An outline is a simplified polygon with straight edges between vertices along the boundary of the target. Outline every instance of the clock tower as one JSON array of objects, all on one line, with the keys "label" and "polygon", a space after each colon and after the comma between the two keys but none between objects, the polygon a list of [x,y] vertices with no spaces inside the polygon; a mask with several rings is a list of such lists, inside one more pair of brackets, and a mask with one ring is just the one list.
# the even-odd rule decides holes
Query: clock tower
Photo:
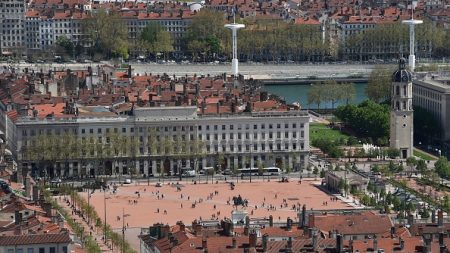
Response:
[{"label": "clock tower", "polygon": [[392,76],[391,99],[390,128],[390,147],[395,148],[400,150],[400,158],[405,159],[413,155],[413,119],[412,96],[412,73],[406,69],[406,60],[402,57],[399,61],[399,65],[398,70],[394,72]]}]

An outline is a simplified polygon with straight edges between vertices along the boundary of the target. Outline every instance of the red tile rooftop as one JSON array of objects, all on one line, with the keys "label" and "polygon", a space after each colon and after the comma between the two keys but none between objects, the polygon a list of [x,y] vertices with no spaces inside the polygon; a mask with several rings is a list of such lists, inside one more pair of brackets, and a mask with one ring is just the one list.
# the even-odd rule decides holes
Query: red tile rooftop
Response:
[{"label": "red tile rooftop", "polygon": [[1,236],[0,239],[0,246],[5,246],[24,245],[37,244],[60,243],[70,243],[71,241],[70,237],[68,233],[59,233],[57,234],[38,234],[34,235],[30,234],[29,235],[9,236]]},{"label": "red tile rooftop", "polygon": [[392,222],[388,215],[379,215],[368,211],[360,214],[344,215],[311,215],[309,222],[310,222],[309,227],[315,227],[326,233],[330,231],[337,231],[337,232],[345,235],[350,234],[375,234],[382,235],[388,232],[392,226]]}]

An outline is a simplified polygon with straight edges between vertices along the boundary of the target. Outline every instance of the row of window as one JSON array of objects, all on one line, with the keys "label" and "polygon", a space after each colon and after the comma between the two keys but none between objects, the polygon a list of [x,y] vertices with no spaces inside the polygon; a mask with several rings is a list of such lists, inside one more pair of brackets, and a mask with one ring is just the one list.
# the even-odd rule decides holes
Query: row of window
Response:
[{"label": "row of window", "polygon": [[[275,151],[289,151],[290,149],[290,144],[286,143],[283,145],[279,143],[275,145],[271,144],[266,145],[265,143],[261,143],[261,145],[256,144],[250,145],[251,144],[243,145],[237,145],[237,149],[235,149],[235,145],[229,145],[229,149],[224,145],[221,146],[221,150],[220,151],[225,152],[229,151],[230,152],[241,152],[246,151],[244,152]],[[219,147],[218,145],[210,146],[212,145],[206,145],[206,151],[209,152],[219,152]],[[303,150],[304,148],[304,144],[302,143],[299,145],[295,144],[297,143],[292,143],[292,150]]]},{"label": "row of window", "polygon": [[[93,134],[95,133],[100,134],[113,132],[116,133],[126,133],[134,133],[136,129],[139,133],[148,132],[175,132],[194,131],[194,126],[173,126],[171,127],[167,126],[165,127],[148,127],[150,128],[140,127],[135,129],[134,127],[129,128],[123,127],[121,129],[117,128],[96,128],[98,129],[90,128],[89,129],[83,128],[81,130],[81,134]],[[251,127],[253,130],[264,129],[282,129],[282,125],[286,129],[297,129],[297,127],[304,128],[304,123],[299,124],[295,123],[289,124],[290,123],[278,124],[264,124],[242,124],[232,125],[234,124],[226,125],[207,125],[205,126],[199,125],[197,130],[201,131],[204,129],[207,131],[230,130],[244,130],[250,130]],[[22,130],[22,136],[27,136],[29,131],[31,137],[37,134],[54,134],[58,135],[62,133],[69,133],[70,130],[75,135],[79,131],[75,128],[71,129],[67,128],[63,129],[53,129],[41,129],[37,130],[33,129],[27,130]],[[281,138],[281,132],[277,132],[277,138]],[[233,139],[233,134],[230,132],[230,139]],[[241,133],[238,133],[238,139],[241,139]],[[209,141],[209,133],[205,136]],[[249,133],[245,133],[247,140]],[[226,139],[225,135],[222,133],[223,139]],[[301,137],[303,137],[303,131],[301,131]],[[273,132],[269,132],[269,136],[271,136]],[[288,132],[285,132],[285,137],[287,136]],[[296,139],[296,135],[292,137]],[[266,133],[262,132],[263,136]],[[219,135],[217,133],[213,136]],[[293,134],[295,134],[294,130]],[[256,133],[254,133],[255,137]]]},{"label": "row of window", "polygon": [[[282,124],[281,123],[275,124],[267,124],[263,123],[261,124],[253,124],[253,126],[250,124],[237,124],[237,129],[240,130],[244,128],[244,126],[246,130],[248,130],[252,127],[253,130],[264,129],[266,129],[266,125],[268,129],[274,129],[276,126],[277,130],[282,128]],[[206,128],[206,131],[214,130],[215,131],[219,130],[219,127],[222,130],[234,130],[234,125],[206,125],[205,130]],[[302,128],[304,127],[304,123],[297,125],[297,123],[292,123],[292,128],[295,129],[299,126]],[[290,124],[288,123],[284,123],[284,129],[289,129]],[[197,127],[200,131],[202,130],[202,126],[201,125]]]},{"label": "row of window", "polygon": [[[281,137],[284,136],[284,138],[297,138],[297,132],[295,131],[291,132],[287,131],[283,134],[280,132],[270,132],[268,133],[268,137],[269,139],[273,139],[275,134],[277,139],[283,138]],[[227,140],[227,134],[224,133],[220,134],[215,133],[217,134],[207,134],[203,136],[205,136],[207,141],[209,141],[213,139],[217,141],[218,140]],[[243,139],[242,136],[246,140],[250,140],[251,133],[247,132],[245,133],[237,133],[237,139],[239,140]],[[260,135],[257,132],[253,133],[253,139],[255,140],[259,139],[260,136],[262,140],[266,138],[266,132],[261,132]],[[232,140],[235,138],[236,134],[234,133],[229,133],[228,136],[228,140]],[[300,137],[304,139],[304,131],[300,131]],[[202,140],[202,135],[199,135],[199,139]]]},{"label": "row of window", "polygon": [[[48,250],[44,247],[39,247],[36,251],[35,248],[27,248],[26,250],[21,248],[9,249],[8,248],[7,253],[56,253],[56,247],[49,247]],[[62,253],[67,253],[68,251],[68,250],[67,246],[63,246],[62,249]]]}]

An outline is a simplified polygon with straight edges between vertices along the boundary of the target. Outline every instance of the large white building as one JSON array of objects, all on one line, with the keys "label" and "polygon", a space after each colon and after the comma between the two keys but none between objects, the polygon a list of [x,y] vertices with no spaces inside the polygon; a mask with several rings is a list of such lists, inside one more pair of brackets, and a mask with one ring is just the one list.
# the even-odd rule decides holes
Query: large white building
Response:
[{"label": "large white building", "polygon": [[[48,176],[75,176],[101,174],[113,175],[134,173],[155,176],[163,172],[167,174],[177,174],[182,168],[199,169],[214,166],[227,169],[263,166],[277,166],[281,168],[306,168],[308,162],[309,146],[309,117],[306,112],[297,110],[282,112],[260,112],[206,116],[197,115],[197,107],[193,106],[178,107],[149,107],[135,108],[132,116],[115,114],[102,107],[91,108],[93,112],[99,112],[98,116],[92,115],[55,118],[50,116],[43,119],[32,117],[19,117],[15,123],[17,148],[16,152],[19,160],[19,165],[36,173],[36,168],[43,166],[38,164],[39,159],[27,160],[26,150],[37,136],[46,134],[61,135],[72,133],[84,142],[94,142],[101,146],[114,145],[114,133],[137,141],[136,153],[123,154],[115,151],[108,154],[98,154],[98,149],[87,150],[81,159],[57,159],[50,164],[46,164]],[[198,144],[199,150],[194,152],[192,147]],[[164,142],[172,142],[171,147],[166,146]]]}]

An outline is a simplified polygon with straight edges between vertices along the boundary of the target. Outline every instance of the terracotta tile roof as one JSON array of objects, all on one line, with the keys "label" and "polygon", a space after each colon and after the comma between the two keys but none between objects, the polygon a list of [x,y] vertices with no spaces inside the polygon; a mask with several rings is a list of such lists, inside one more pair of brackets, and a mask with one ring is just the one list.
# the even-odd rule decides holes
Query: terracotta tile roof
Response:
[{"label": "terracotta tile roof", "polygon": [[34,105],[34,109],[38,111],[38,117],[45,117],[53,113],[56,117],[64,114],[64,111],[65,103],[58,103],[54,104],[40,104]]},{"label": "terracotta tile roof", "polygon": [[[216,252],[214,253],[223,252],[231,253],[236,252],[240,252],[239,253],[243,252],[243,247],[247,246],[249,241],[249,237],[236,237],[237,248],[232,248],[232,237],[226,237],[220,236],[218,237],[211,237],[207,238],[207,246],[208,252]],[[204,249],[202,247],[202,243],[203,237],[195,237],[187,240],[175,247],[171,249],[171,252],[176,253],[204,252]],[[167,250],[162,252],[168,252]]]},{"label": "terracotta tile roof", "polygon": [[[400,238],[378,238],[377,241],[378,245],[378,249],[383,249],[385,253],[404,253],[421,252],[424,243],[421,237],[408,237],[406,238],[401,238],[404,242],[404,247],[402,250],[400,247]],[[367,240],[363,241],[359,240],[353,240],[353,247],[354,251],[359,250],[359,252],[373,252],[373,240]],[[439,251],[431,251],[434,252],[440,252]],[[347,244],[348,246],[348,241]]]},{"label": "terracotta tile roof", "polygon": [[10,111],[9,111],[6,113],[9,118],[14,122],[16,122],[19,116],[18,112],[16,110],[12,110]]},{"label": "terracotta tile roof", "polygon": [[70,243],[71,241],[69,234],[65,232],[66,233],[52,234],[38,234],[34,235],[28,234],[30,235],[8,236],[1,236],[0,239],[0,246],[9,246],[22,245],[39,244],[62,243]]},{"label": "terracotta tile roof", "polygon": [[345,215],[310,215],[310,227],[314,227],[319,229],[325,233],[327,233],[334,230],[344,235],[361,234],[371,234],[380,235],[385,234],[388,230],[389,232],[392,225],[391,219],[386,215],[378,215],[371,212],[364,212],[359,214]]}]

